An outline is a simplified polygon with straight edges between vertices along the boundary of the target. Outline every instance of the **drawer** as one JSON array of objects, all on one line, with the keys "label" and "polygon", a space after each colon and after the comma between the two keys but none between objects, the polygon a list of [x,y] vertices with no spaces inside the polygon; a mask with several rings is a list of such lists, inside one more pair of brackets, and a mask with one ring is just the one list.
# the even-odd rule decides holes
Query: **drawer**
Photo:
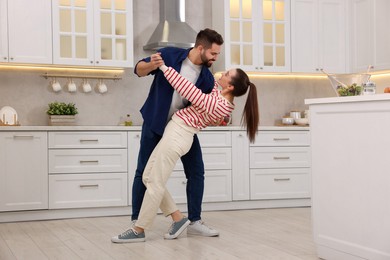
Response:
[{"label": "drawer", "polygon": [[86,173],[109,172],[127,172],[127,149],[67,149],[63,150],[49,150],[49,174],[58,173]]},{"label": "drawer", "polygon": [[307,131],[259,131],[256,137],[255,143],[251,144],[251,146],[310,146],[310,133]]},{"label": "drawer", "polygon": [[231,132],[229,131],[203,131],[198,134],[198,137],[202,148],[205,147],[230,147],[231,145]]},{"label": "drawer", "polygon": [[254,169],[250,170],[250,177],[251,181],[250,183],[251,199],[281,199],[304,198],[310,198],[311,189],[310,170],[309,168],[295,168],[293,169]]},{"label": "drawer", "polygon": [[[224,169],[231,169],[231,148],[202,148],[202,154],[205,170]],[[176,165],[174,169],[175,170],[183,170],[183,166],[181,160],[179,160]]]},{"label": "drawer", "polygon": [[[232,175],[231,170],[214,170],[210,171],[206,171],[205,176],[205,185],[204,189],[203,202],[211,202],[232,201]],[[173,173],[168,180],[167,184],[167,188],[171,194],[176,203],[187,203],[186,188],[187,180],[183,171],[179,172],[173,172]]]},{"label": "drawer", "polygon": [[85,174],[63,175],[49,175],[49,209],[70,208],[99,207],[114,206],[128,206],[127,199],[127,173],[110,173],[108,174]]},{"label": "drawer", "polygon": [[310,147],[250,147],[250,168],[280,168],[303,167],[310,167]]},{"label": "drawer", "polygon": [[67,149],[76,148],[127,148],[127,132],[110,132],[49,132],[49,148]]}]

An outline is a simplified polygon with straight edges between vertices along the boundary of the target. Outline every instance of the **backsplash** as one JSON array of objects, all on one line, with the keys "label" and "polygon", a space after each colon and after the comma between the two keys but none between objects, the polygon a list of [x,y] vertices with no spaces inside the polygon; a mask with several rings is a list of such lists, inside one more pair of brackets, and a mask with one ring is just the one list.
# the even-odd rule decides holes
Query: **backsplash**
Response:
[{"label": "backsplash", "polygon": [[[93,89],[91,93],[84,93],[81,89],[81,79],[75,79],[79,91],[72,93],[63,90],[57,94],[50,88],[50,79],[46,79],[40,76],[42,72],[30,72],[22,71],[0,70],[0,108],[7,105],[13,107],[18,112],[19,120],[22,125],[48,125],[48,118],[46,114],[47,104],[54,101],[75,103],[78,109],[77,125],[117,125],[123,116],[130,114],[134,125],[142,125],[142,119],[139,111],[147,96],[152,79],[152,77],[146,77],[140,78],[133,73],[133,69],[126,69],[121,80],[114,81],[110,80],[104,81],[108,88],[108,93],[101,94],[94,90],[98,80],[89,80]],[[260,108],[260,126],[275,125],[275,120],[279,119],[291,110],[305,110],[304,98],[333,97],[335,94],[327,78],[280,77],[256,76],[250,79],[257,87],[258,91]],[[135,61],[151,54],[151,52],[145,52],[142,48],[154,30],[158,22],[158,6],[154,4],[155,0],[134,0],[134,45]],[[187,1],[186,11],[186,20],[197,31],[207,27],[211,27],[211,3],[207,0]],[[239,125],[246,96],[235,98],[236,109],[233,114],[232,125]],[[378,93],[382,93],[384,88],[390,85],[390,77],[382,77],[375,79]],[[66,84],[67,79],[58,79],[62,87]]]}]

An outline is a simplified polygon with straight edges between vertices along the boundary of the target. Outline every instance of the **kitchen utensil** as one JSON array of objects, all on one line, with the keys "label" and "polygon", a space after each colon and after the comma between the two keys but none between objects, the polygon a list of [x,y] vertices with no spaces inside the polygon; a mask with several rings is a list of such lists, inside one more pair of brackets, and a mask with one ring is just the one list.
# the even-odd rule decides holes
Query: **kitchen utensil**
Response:
[{"label": "kitchen utensil", "polygon": [[77,87],[75,83],[74,83],[72,79],[70,79],[68,83],[68,91],[71,92],[75,92],[77,91]]},{"label": "kitchen utensil", "polygon": [[92,88],[90,84],[87,79],[84,79],[83,82],[82,88],[85,93],[88,93],[92,91]]},{"label": "kitchen utensil", "polygon": [[295,119],[295,123],[298,125],[308,125],[309,121],[309,119],[307,118],[297,118],[299,119]]},{"label": "kitchen utensil", "polygon": [[52,88],[54,92],[58,92],[62,90],[60,89],[62,89],[60,84],[56,79],[55,77],[51,83]]},{"label": "kitchen utensil", "polygon": [[295,119],[301,118],[301,112],[299,111],[291,111],[290,113],[290,117],[294,118]]},{"label": "kitchen utensil", "polygon": [[290,117],[283,117],[282,120],[282,124],[287,125],[293,125],[295,121],[294,118]]},{"label": "kitchen utensil", "polygon": [[4,106],[0,111],[0,119],[3,125],[18,125],[18,117],[17,113],[15,109],[9,106]]},{"label": "kitchen utensil", "polygon": [[108,90],[106,85],[103,81],[102,79],[99,79],[97,87],[99,92],[99,93],[103,94],[107,92],[107,90]]}]

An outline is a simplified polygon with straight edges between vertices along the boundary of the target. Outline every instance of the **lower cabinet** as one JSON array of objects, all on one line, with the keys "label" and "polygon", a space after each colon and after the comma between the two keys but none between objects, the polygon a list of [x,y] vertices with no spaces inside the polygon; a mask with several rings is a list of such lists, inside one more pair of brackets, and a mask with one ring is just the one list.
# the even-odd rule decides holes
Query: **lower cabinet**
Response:
[{"label": "lower cabinet", "polygon": [[[203,202],[223,202],[232,200],[232,175],[231,138],[231,131],[202,131],[198,136],[202,149],[202,153],[205,170],[205,184],[203,198]],[[186,190],[187,182],[181,161],[178,162],[172,174],[167,183],[167,187],[175,201],[178,203],[186,203],[187,201]]]},{"label": "lower cabinet", "polygon": [[102,207],[117,206],[127,206],[128,204],[127,136],[127,132],[49,132],[49,209],[70,208]]},{"label": "lower cabinet", "polygon": [[47,132],[0,132],[0,211],[10,211],[29,210],[48,209],[48,185],[47,154]]},{"label": "lower cabinet", "polygon": [[255,143],[250,145],[250,200],[269,199],[291,199],[310,198],[311,182],[310,173],[311,169],[310,154],[310,137],[308,131],[260,131]]}]

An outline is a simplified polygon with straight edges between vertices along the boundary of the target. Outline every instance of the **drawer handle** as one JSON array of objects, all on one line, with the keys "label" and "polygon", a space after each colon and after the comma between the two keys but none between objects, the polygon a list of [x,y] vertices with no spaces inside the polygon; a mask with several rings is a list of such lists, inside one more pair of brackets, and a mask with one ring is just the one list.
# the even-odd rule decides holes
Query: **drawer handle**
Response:
[{"label": "drawer handle", "polygon": [[13,138],[16,139],[32,139],[35,137],[32,135],[14,135]]},{"label": "drawer handle", "polygon": [[91,164],[97,164],[100,162],[97,160],[80,160],[80,164],[88,164],[86,163]]},{"label": "drawer handle", "polygon": [[79,187],[83,189],[84,188],[98,188],[99,186],[99,184],[87,184],[83,185],[79,185]]},{"label": "drawer handle", "polygon": [[274,160],[287,160],[291,158],[287,156],[285,157],[273,157]]},{"label": "drawer handle", "polygon": [[291,139],[289,138],[273,138],[274,141],[288,141]]},{"label": "drawer handle", "polygon": [[275,182],[280,181],[290,181],[290,178],[274,178],[274,180]]},{"label": "drawer handle", "polygon": [[80,143],[87,142],[98,142],[98,139],[80,139]]}]

